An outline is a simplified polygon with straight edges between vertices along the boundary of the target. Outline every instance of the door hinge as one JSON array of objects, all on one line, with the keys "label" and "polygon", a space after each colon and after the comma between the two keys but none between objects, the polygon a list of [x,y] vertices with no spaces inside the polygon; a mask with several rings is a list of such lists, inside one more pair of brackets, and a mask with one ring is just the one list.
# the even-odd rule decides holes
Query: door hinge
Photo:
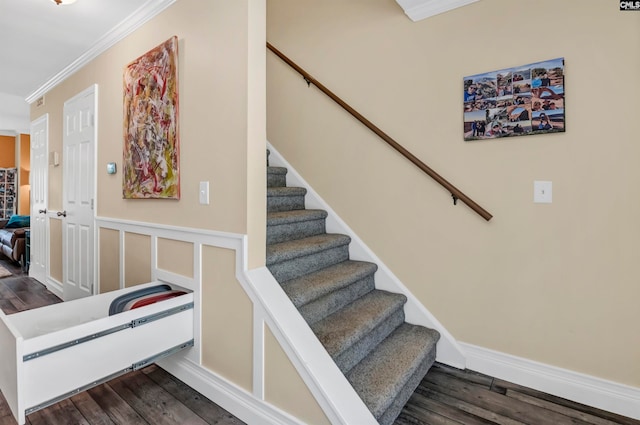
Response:
[{"label": "door hinge", "polygon": [[90,205],[91,210],[95,209],[94,208],[94,200],[92,197]]}]

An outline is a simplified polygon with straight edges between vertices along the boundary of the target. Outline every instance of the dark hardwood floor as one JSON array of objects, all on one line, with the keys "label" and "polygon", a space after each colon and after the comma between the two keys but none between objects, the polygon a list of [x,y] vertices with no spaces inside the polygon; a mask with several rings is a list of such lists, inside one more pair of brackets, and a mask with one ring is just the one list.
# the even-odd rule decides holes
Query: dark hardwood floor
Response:
[{"label": "dark hardwood floor", "polygon": [[472,371],[466,370],[462,371],[445,365],[436,364],[428,373],[396,421],[395,425],[450,424],[561,425],[568,424],[615,425],[640,425],[639,421],[590,407]]},{"label": "dark hardwood floor", "polygon": [[[551,425],[575,424],[598,425],[640,425],[640,421],[627,418],[576,403],[468,370],[462,371],[437,363],[428,373],[396,421],[394,425],[452,425],[456,424]],[[88,424],[92,425],[195,424],[238,425],[244,423],[156,365],[152,365],[139,371],[129,373],[27,416],[27,424],[36,425]],[[1,254],[0,263],[15,274],[0,280],[0,309],[9,314],[61,301],[41,284],[25,275],[17,264],[8,262]],[[16,425],[4,398],[0,392],[0,425]]]}]

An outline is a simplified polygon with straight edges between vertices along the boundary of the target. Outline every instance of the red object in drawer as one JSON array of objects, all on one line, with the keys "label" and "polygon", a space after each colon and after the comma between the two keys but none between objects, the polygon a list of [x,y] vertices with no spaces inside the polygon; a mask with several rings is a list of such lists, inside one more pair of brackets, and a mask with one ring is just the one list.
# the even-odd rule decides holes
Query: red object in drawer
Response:
[{"label": "red object in drawer", "polygon": [[148,305],[153,304],[157,302],[169,299],[186,294],[186,291],[176,290],[172,290],[170,291],[153,294],[148,295],[131,301],[125,305],[123,311],[126,311],[142,307]]}]

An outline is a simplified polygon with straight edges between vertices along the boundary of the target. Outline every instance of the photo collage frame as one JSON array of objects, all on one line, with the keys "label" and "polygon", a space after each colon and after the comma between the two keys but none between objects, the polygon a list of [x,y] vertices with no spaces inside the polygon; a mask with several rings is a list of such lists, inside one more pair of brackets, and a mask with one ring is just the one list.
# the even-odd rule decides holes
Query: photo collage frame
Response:
[{"label": "photo collage frame", "polygon": [[565,131],[565,81],[564,58],[554,59],[511,68],[474,75],[463,78],[464,134],[464,141],[472,141],[514,136],[563,132]]}]

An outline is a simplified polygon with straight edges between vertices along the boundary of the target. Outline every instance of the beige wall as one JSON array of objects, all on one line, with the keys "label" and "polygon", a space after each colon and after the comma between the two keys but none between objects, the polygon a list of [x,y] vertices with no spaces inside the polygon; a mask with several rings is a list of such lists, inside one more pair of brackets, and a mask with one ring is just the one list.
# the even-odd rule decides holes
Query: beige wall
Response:
[{"label": "beige wall", "polygon": [[248,59],[247,66],[248,94],[247,157],[247,233],[250,237],[248,260],[249,269],[265,265],[266,247],[266,152],[265,146],[266,134],[266,27],[266,1],[251,1],[248,13]]},{"label": "beige wall", "polygon": [[[129,287],[144,283],[151,281],[151,239],[149,236],[135,233],[126,233],[124,237],[125,260],[124,269],[124,286]],[[105,241],[105,245],[101,243],[102,248],[112,241]]]},{"label": "beige wall", "polygon": [[253,346],[252,342],[253,332],[252,325],[253,321],[252,304],[250,300],[235,277],[235,251],[231,250],[209,247],[204,247],[203,252],[203,276],[207,278],[202,292],[203,303],[202,328],[203,340],[209,342],[203,349],[203,364],[210,369],[235,383],[249,392],[253,390],[253,364],[252,360]]},{"label": "beige wall", "polygon": [[[265,47],[266,5],[264,0],[180,0],[46,94],[47,104],[39,108],[32,105],[31,120],[49,112],[49,150],[62,153],[62,108],[65,101],[95,83],[98,87],[97,198],[97,216],[188,227],[248,235],[250,268],[264,266],[266,207],[266,140]],[[105,169],[107,162],[116,162],[118,170],[122,170],[122,73],[125,65],[173,35],[179,38],[179,57],[181,201],[122,200],[122,174],[107,175]],[[253,392],[253,347],[252,304],[235,277],[236,265],[233,251],[209,247],[203,250],[203,335],[202,344],[204,365],[249,392]],[[124,266],[125,286],[150,281],[151,238],[128,231],[124,236],[125,262]],[[119,284],[119,233],[99,228],[101,291],[117,290]],[[158,243],[158,263],[160,267],[188,277],[193,275],[192,269],[194,250],[192,244],[160,239]],[[51,219],[51,276],[62,281],[62,221]],[[49,210],[62,210],[63,166],[49,168]],[[279,404],[280,408],[294,415],[299,409],[317,411],[318,405],[309,394],[304,393],[289,401]],[[264,366],[280,385],[297,385],[301,379],[286,366],[286,377],[279,373],[281,360]],[[209,181],[211,205],[205,206],[198,204],[198,185],[199,181]]]},{"label": "beige wall", "polygon": [[[495,216],[488,224],[464,205],[452,206],[450,195],[330,102],[272,54],[267,54],[268,138],[458,340],[633,386],[640,386],[639,279],[640,200],[637,187],[640,177],[637,117],[640,86],[634,83],[640,74],[640,13],[619,12],[617,3],[596,0],[538,1],[533,9],[528,2],[485,0],[414,24],[392,0],[352,1],[268,0],[268,40]],[[465,143],[462,134],[462,77],[558,57],[566,58],[567,133]],[[553,180],[553,205],[532,204],[533,180]]]},{"label": "beige wall", "polygon": [[[48,102],[42,107],[31,106],[31,120],[49,112],[49,150],[62,153],[62,105],[68,99],[93,84],[98,84],[97,215],[101,216],[241,233],[248,233],[248,186],[257,199],[264,198],[264,183],[261,197],[257,195],[259,183],[248,184],[247,170],[248,150],[264,153],[264,116],[261,137],[257,121],[249,138],[248,55],[249,43],[248,20],[249,12],[264,16],[264,3],[256,0],[235,2],[183,0],[175,4],[46,94]],[[107,162],[116,162],[118,170],[122,170],[122,71],[127,64],[173,35],[179,38],[179,84],[181,156],[181,200],[122,200],[122,174],[107,175],[105,169]],[[62,210],[62,166],[49,168],[49,210]],[[264,265],[264,231],[260,234],[260,226],[252,226],[258,233],[251,235],[257,248],[250,251],[253,266]],[[200,181],[210,181],[210,205],[200,205],[198,201],[198,185]],[[252,219],[264,223],[266,211],[255,208],[251,213]],[[52,241],[60,240],[60,235],[52,235]],[[65,161],[61,153],[61,165]]]},{"label": "beige wall", "polygon": [[329,425],[330,421],[319,406],[313,400],[313,396],[267,325],[265,327],[265,399],[272,404],[288,411],[306,424],[321,425]]},{"label": "beige wall", "polygon": [[194,247],[192,243],[182,242],[162,238],[158,238],[157,247],[157,259],[158,267],[162,269],[188,277],[193,278],[194,251]]},{"label": "beige wall", "polygon": [[99,271],[100,293],[108,292],[120,289],[120,268],[119,259],[120,255],[119,244],[119,231],[101,228],[99,232],[100,249],[99,258],[100,269]]},{"label": "beige wall", "polygon": [[[246,233],[246,199],[247,101],[246,70],[247,54],[246,15],[247,3],[180,1],[79,71],[48,93],[46,105],[36,111],[32,105],[32,118],[50,112],[50,150],[62,151],[62,111],[60,106],[64,101],[93,84],[98,84],[98,195],[97,215],[103,216]],[[178,201],[164,200],[122,200],[122,159],[123,139],[122,72],[126,64],[176,34],[179,40],[179,87],[181,156],[180,161],[182,199]],[[203,206],[198,203],[198,181],[211,181],[211,205]],[[51,188],[62,186],[62,166],[50,169]],[[57,209],[62,200],[60,192],[49,189],[50,209]],[[106,163],[117,162],[118,175],[106,175]],[[235,25],[243,17],[245,25]],[[151,208],[157,213],[149,214]]]}]

